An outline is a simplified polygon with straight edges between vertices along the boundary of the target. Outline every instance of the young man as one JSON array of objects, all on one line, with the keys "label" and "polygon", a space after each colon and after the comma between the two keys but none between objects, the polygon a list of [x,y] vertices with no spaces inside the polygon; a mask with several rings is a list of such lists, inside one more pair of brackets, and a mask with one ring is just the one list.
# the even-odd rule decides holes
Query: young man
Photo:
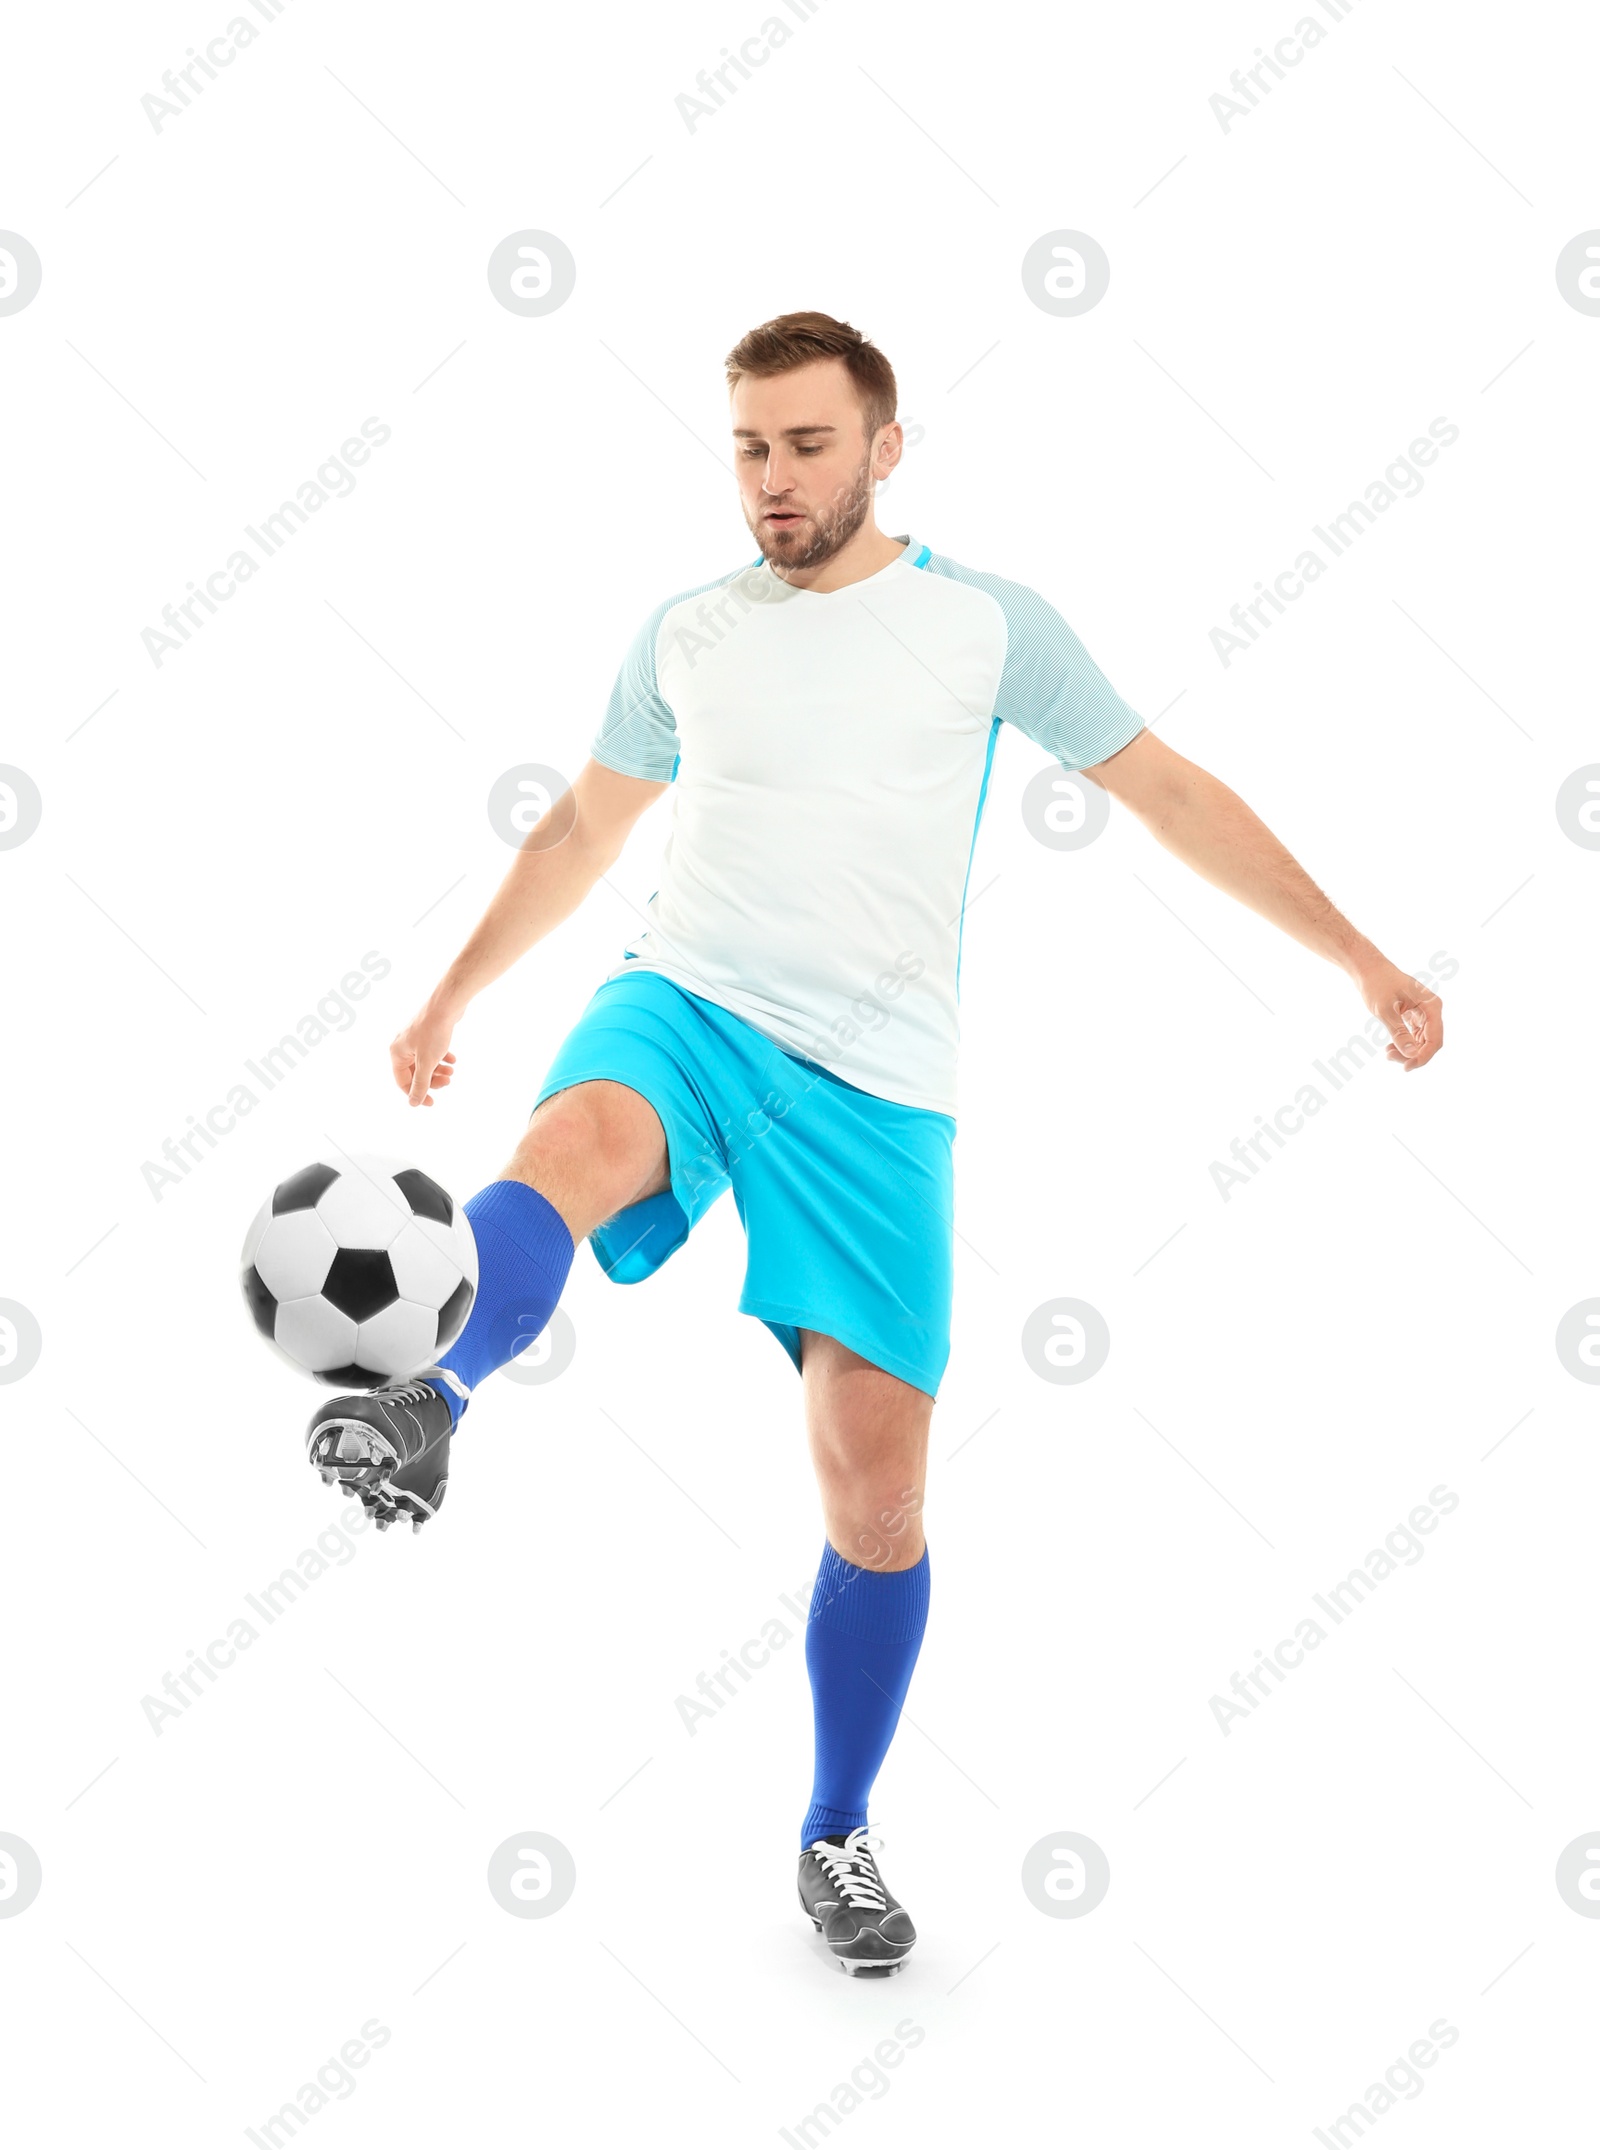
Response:
[{"label": "young man", "polygon": [[879,1874],[866,1834],[868,1796],[895,1729],[925,1627],[930,1582],[922,1514],[927,1432],[949,1345],[958,974],[966,883],[997,734],[1004,720],[1107,790],[1192,869],[1346,971],[1409,1072],[1442,1044],[1440,1002],[1357,933],[1234,793],[1145,731],[1044,597],[876,528],[873,492],[901,459],[894,375],[883,355],[847,324],[806,312],[779,317],[746,335],[726,360],[740,502],[760,560],[658,606],[628,652],[585,769],[532,833],[467,945],[391,1050],[395,1079],[419,1107],[451,1080],[453,1030],[473,998],[578,906],[668,783],[675,787],[672,829],[649,922],[560,1048],[504,1175],[467,1203],[480,1254],[478,1297],[456,1346],[414,1379],[329,1403],[307,1433],[312,1462],[361,1494],[380,1522],[433,1515],[444,1495],[451,1435],[475,1386],[539,1334],[558,1301],[579,1239],[622,1284],[651,1275],[730,1185],[749,1243],[741,1309],[765,1321],[798,1367],[827,1533],[805,1640],[817,1738],[814,1789],[801,1831],[799,1900],[847,1972],[887,1976],[906,1958],[916,1933]]}]

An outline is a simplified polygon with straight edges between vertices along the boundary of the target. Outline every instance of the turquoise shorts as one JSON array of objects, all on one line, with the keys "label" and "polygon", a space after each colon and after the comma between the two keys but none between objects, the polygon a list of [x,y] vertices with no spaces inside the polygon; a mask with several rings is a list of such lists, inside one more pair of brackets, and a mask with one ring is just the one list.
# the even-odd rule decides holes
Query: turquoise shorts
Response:
[{"label": "turquoise shorts", "polygon": [[859,1355],[933,1397],[948,1360],[953,1268],[953,1118],[873,1096],[784,1050],[739,1017],[645,969],[604,982],[559,1050],[535,1103],[585,1081],[610,1080],[634,1089],[655,1109],[666,1135],[671,1187],[627,1208],[589,1235],[596,1257],[612,1280],[630,1285],[652,1274],[680,1247],[712,1203],[731,1186],[747,1242],[747,1267],[738,1309],[765,1322],[799,1368],[801,1330],[832,1336]]}]

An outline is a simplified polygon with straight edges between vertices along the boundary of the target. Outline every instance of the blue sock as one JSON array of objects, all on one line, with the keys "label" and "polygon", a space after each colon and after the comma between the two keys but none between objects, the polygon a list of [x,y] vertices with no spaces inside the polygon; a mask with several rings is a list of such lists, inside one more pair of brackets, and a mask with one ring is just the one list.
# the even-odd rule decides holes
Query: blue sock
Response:
[{"label": "blue sock", "polygon": [[899,1572],[881,1573],[853,1566],[826,1544],[815,1587],[806,1634],[806,1660],[814,1697],[815,1769],[812,1802],[802,1826],[801,1849],[823,1836],[844,1834],[867,1825],[867,1798],[892,1740],[924,1635],[929,1603],[929,1564],[926,1550],[917,1565]]},{"label": "blue sock", "polygon": [[[544,1330],[558,1301],[574,1257],[574,1243],[565,1222],[544,1196],[522,1182],[502,1179],[484,1188],[463,1205],[477,1245],[479,1272],[477,1289],[469,1318],[459,1338],[436,1362],[456,1378],[467,1395],[487,1375],[507,1363]],[[445,1381],[430,1382],[445,1398],[457,1423],[467,1398]]]}]

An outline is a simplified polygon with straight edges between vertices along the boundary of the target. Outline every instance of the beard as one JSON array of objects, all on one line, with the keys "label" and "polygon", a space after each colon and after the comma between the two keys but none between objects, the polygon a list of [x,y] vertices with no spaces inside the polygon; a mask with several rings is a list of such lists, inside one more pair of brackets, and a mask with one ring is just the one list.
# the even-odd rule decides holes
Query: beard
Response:
[{"label": "beard", "polygon": [[826,506],[802,512],[807,520],[785,532],[775,532],[758,519],[747,521],[765,562],[776,571],[809,570],[820,566],[837,554],[863,525],[875,494],[869,459],[865,459],[847,484],[837,489],[832,500]]}]

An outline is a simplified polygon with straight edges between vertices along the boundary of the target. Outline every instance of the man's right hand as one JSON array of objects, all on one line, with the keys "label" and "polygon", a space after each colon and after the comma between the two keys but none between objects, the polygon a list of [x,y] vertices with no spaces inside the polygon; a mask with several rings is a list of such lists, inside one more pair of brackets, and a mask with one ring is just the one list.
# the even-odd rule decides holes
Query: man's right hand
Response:
[{"label": "man's right hand", "polygon": [[667,783],[626,776],[590,758],[569,790],[563,792],[526,838],[482,919],[422,1010],[390,1044],[393,1077],[413,1107],[433,1104],[432,1092],[450,1084],[456,1059],[449,1047],[454,1024],[480,991],[504,973],[556,924],[572,913],[621,853],[628,832],[650,804],[666,791]]},{"label": "man's right hand", "polygon": [[391,1062],[395,1080],[413,1106],[432,1106],[431,1091],[447,1087],[453,1074],[456,1055],[449,1049],[455,1017],[435,1011],[430,1004],[390,1043]]}]

